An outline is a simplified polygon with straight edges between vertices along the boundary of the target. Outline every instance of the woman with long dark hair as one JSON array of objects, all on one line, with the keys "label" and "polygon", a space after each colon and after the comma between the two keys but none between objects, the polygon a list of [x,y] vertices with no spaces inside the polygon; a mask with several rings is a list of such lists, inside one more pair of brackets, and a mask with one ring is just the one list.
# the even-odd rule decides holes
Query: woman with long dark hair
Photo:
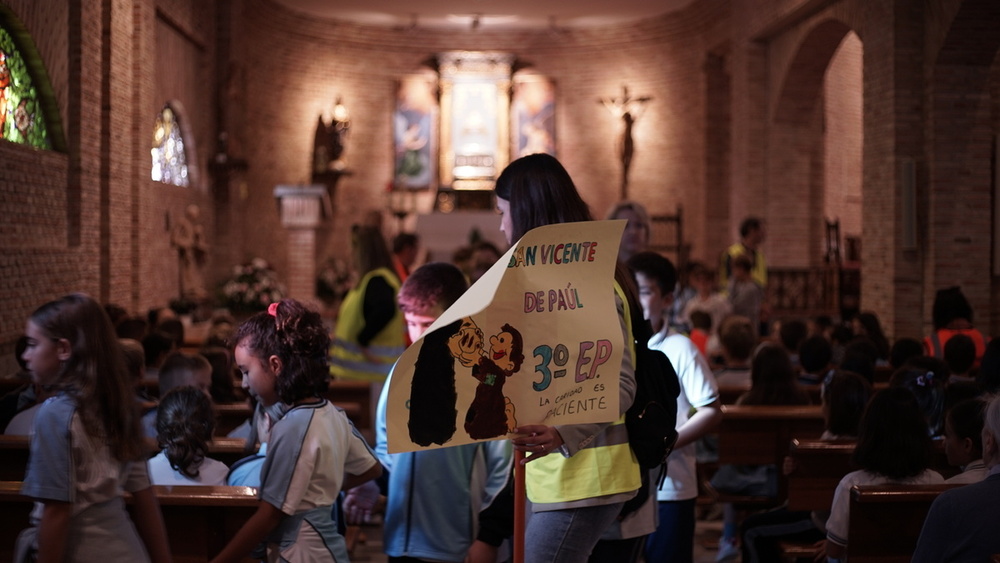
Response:
[{"label": "woman with long dark hair", "polygon": [[[526,562],[586,561],[604,558],[593,551],[602,533],[617,522],[625,502],[634,497],[641,486],[640,468],[628,446],[628,436],[622,418],[613,423],[554,426],[528,425],[515,428],[514,448],[527,453],[526,482],[531,511],[525,534]],[[590,210],[577,191],[568,173],[554,157],[536,153],[514,161],[503,171],[496,183],[497,206],[502,216],[501,229],[509,243],[514,243],[530,230],[544,225],[592,220]],[[618,561],[625,561],[641,547],[643,537],[655,528],[651,502],[648,519],[635,513],[631,519],[638,529],[626,531],[626,519],[612,530],[612,539],[628,541],[627,545],[616,544]],[[649,334],[632,335],[624,314],[626,302],[631,315],[642,314],[630,274],[619,262],[614,279],[624,298],[618,298],[619,323],[625,337],[648,340]],[[624,414],[634,399],[635,381],[630,347],[626,346],[620,374],[619,401],[620,414]]]}]

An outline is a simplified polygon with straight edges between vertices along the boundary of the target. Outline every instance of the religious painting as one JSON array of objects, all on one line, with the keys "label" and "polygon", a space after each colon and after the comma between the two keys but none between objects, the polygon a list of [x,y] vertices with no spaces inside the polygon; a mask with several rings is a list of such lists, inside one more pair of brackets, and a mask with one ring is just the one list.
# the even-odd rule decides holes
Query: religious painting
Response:
[{"label": "religious painting", "polygon": [[453,144],[454,162],[453,175],[456,180],[495,177],[497,172],[495,165],[498,146],[496,115],[497,115],[496,85],[488,82],[462,81],[455,83],[453,89],[453,115],[451,135]]},{"label": "religious painting", "polygon": [[457,190],[487,190],[492,188],[492,182],[509,161],[509,122],[510,100],[509,96],[512,55],[502,53],[457,51],[438,54],[441,82],[442,132],[441,181],[444,186]]},{"label": "religious painting", "polygon": [[517,73],[513,79],[513,92],[511,112],[512,150],[512,158],[518,158],[532,154],[543,153],[556,156],[555,105],[555,88],[552,81],[542,75]]},{"label": "religious painting", "polygon": [[396,106],[393,116],[394,162],[394,177],[393,188],[398,189],[419,189],[434,186],[436,179],[435,160],[436,156],[437,120],[438,112],[435,77],[431,74],[406,76],[400,80],[397,92]]}]

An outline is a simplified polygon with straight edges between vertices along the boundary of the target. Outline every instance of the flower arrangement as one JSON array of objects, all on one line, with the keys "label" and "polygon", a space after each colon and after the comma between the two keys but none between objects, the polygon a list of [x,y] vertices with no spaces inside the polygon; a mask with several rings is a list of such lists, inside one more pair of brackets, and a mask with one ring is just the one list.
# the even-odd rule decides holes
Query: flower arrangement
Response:
[{"label": "flower arrangement", "polygon": [[257,312],[266,310],[269,304],[281,300],[286,294],[286,289],[279,281],[276,273],[264,259],[254,258],[250,262],[234,267],[232,277],[221,285],[219,292],[221,303],[232,312],[237,313]]},{"label": "flower arrangement", "polygon": [[321,264],[317,272],[316,285],[316,296],[328,305],[338,304],[354,284],[353,275],[350,268],[344,260],[336,257],[330,257]]}]

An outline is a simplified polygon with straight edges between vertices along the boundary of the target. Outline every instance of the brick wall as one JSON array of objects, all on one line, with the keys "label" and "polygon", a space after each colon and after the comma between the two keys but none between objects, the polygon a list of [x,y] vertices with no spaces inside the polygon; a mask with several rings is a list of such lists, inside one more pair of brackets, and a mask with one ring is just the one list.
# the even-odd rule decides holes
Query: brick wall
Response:
[{"label": "brick wall", "polygon": [[[693,257],[710,261],[732,240],[741,217],[762,209],[772,235],[765,249],[773,265],[812,265],[821,254],[823,215],[842,216],[842,232],[863,234],[862,306],[880,314],[890,336],[923,333],[933,291],[960,282],[974,304],[979,325],[1000,333],[1000,284],[989,272],[992,139],[1000,125],[996,3],[965,0],[923,3],[906,0],[703,0],[677,13],[624,26],[559,32],[389,30],[309,18],[286,11],[270,0],[0,0],[31,34],[48,73],[69,153],[37,151],[0,142],[0,288],[11,302],[0,324],[0,370],[14,365],[9,353],[28,313],[42,301],[78,289],[139,312],[176,296],[177,260],[169,241],[169,223],[191,203],[200,205],[210,248],[208,282],[220,281],[234,263],[259,255],[284,270],[289,235],[280,225],[274,185],[308,182],[314,122],[340,95],[353,115],[346,159],[353,173],[337,189],[334,221],[318,235],[316,257],[346,256],[348,227],[367,210],[386,207],[384,189],[391,176],[391,118],[397,77],[417,70],[437,52],[460,49],[503,50],[557,82],[557,150],[597,217],[617,198],[620,169],[616,149],[623,125],[596,101],[620,93],[622,85],[653,99],[635,127],[631,195],[658,214],[683,206]],[[197,184],[186,190],[149,181],[149,139],[154,115],[168,99],[180,101],[191,132]],[[916,168],[918,245],[907,248],[902,237],[900,165],[910,159]],[[230,157],[249,162],[223,185],[207,170],[220,128],[230,134]]]}]

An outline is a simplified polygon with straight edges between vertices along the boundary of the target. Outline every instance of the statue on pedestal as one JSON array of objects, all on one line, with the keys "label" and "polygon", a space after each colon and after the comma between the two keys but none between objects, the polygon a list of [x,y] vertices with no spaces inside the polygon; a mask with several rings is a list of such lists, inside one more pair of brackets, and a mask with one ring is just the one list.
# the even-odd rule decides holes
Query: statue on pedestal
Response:
[{"label": "statue on pedestal", "polygon": [[203,270],[208,248],[204,238],[203,228],[200,222],[200,209],[195,203],[187,206],[184,215],[176,221],[171,232],[171,243],[178,253],[178,260],[179,294],[182,299],[197,302],[203,301],[208,295],[204,283]]}]

